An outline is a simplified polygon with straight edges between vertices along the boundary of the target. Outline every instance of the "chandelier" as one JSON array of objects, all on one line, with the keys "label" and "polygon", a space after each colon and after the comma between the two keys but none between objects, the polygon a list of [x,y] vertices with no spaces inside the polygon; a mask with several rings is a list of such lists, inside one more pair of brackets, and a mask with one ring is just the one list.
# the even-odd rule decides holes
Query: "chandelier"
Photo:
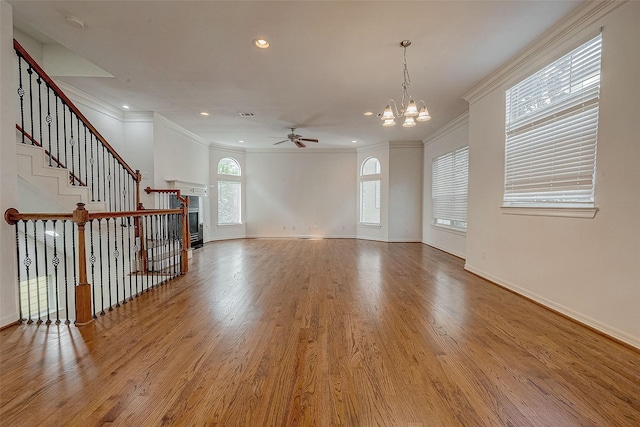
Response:
[{"label": "chandelier", "polygon": [[[416,125],[416,121],[423,122],[427,121],[431,119],[424,101],[420,99],[417,104],[413,99],[413,95],[408,93],[408,89],[411,84],[409,73],[406,60],[406,50],[411,44],[411,40],[404,40],[400,42],[400,46],[404,49],[403,62],[404,80],[402,86],[402,96],[399,106],[394,99],[390,99],[381,116],[384,127],[396,126],[395,118],[405,117],[402,127],[412,127]],[[421,105],[420,109],[417,108],[420,103]]]}]

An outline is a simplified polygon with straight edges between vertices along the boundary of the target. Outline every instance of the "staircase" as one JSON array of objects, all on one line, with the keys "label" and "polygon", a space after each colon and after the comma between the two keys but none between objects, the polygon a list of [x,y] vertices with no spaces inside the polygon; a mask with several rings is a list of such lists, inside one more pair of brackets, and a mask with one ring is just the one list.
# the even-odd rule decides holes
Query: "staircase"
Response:
[{"label": "staircase", "polygon": [[[103,212],[108,211],[106,202],[93,202],[91,195],[91,188],[79,185],[72,185],[69,178],[70,174],[67,168],[52,167],[48,165],[48,158],[43,148],[37,146],[18,143],[17,148],[17,170],[19,177],[39,190],[58,205],[65,212],[72,212],[78,203],[84,203],[89,212]],[[33,204],[20,200],[18,205],[21,210]],[[19,196],[24,195],[21,191]]]}]

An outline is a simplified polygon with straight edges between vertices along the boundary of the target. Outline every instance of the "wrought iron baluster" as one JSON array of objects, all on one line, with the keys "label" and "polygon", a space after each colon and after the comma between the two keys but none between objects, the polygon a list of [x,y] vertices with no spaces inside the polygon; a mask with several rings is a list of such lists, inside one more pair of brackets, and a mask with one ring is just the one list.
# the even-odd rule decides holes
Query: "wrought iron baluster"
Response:
[{"label": "wrought iron baluster", "polygon": [[[83,122],[84,134],[84,155],[85,177],[85,185],[89,185],[88,167],[87,140],[87,127]],[[80,174],[78,177],[80,178]]]},{"label": "wrought iron baluster", "polygon": [[[59,160],[60,158],[60,140],[59,135],[60,131],[59,122],[59,113],[58,100],[58,96],[54,94],[55,106],[55,112],[56,120],[55,118],[56,126],[56,155]],[[57,167],[59,168],[61,167],[60,162],[58,162]],[[66,167],[66,162],[65,165]]]},{"label": "wrought iron baluster", "polygon": [[109,225],[110,219],[106,217],[106,225],[107,247],[108,273],[107,276],[108,282],[109,304],[109,311],[113,311],[112,297],[111,284],[111,266],[110,243],[110,230]]},{"label": "wrought iron baluster", "polygon": [[46,304],[47,318],[46,324],[48,325],[51,324],[50,315],[50,309],[49,286],[48,259],[47,240],[48,233],[47,226],[48,220],[43,220],[43,232],[44,230],[43,238],[44,246],[44,256],[45,278]]},{"label": "wrought iron baluster", "polygon": [[81,122],[79,116],[74,116],[76,117],[77,129],[77,142],[78,166],[77,174],[76,172],[75,175],[78,181],[78,185],[82,185],[81,182],[82,171],[81,170],[81,160],[82,154],[81,139],[80,124]]},{"label": "wrought iron baluster", "polygon": [[133,272],[131,260],[133,255],[132,256],[131,236],[132,232],[131,225],[131,217],[127,217],[126,220],[127,220],[128,242],[128,250],[129,272],[129,292],[130,296],[129,299],[133,301],[133,291],[132,276]]},{"label": "wrought iron baluster", "polygon": [[102,219],[98,219],[98,233],[100,240],[99,250],[100,262],[100,284],[101,306],[101,310],[100,314],[103,315],[105,314],[104,305],[104,285],[103,270],[104,260],[102,248]]},{"label": "wrought iron baluster", "polygon": [[55,287],[55,296],[56,318],[56,325],[60,325],[60,319],[59,315],[60,311],[59,304],[59,287],[58,268],[60,261],[57,254],[57,241],[58,233],[56,232],[57,226],[57,220],[53,220],[52,225],[54,233],[53,234],[53,254],[52,263],[54,267]]},{"label": "wrought iron baluster", "polygon": [[113,207],[111,193],[111,183],[112,179],[111,170],[111,162],[109,158],[107,162],[108,166],[108,173],[107,177],[108,187],[109,209],[110,210],[116,210]]},{"label": "wrought iron baluster", "polygon": [[[39,76],[35,79],[38,86],[38,117],[37,117],[39,136],[39,142],[43,148],[44,147],[42,119],[42,92],[41,94],[42,81]],[[32,138],[35,135],[32,133]]]},{"label": "wrought iron baluster", "polygon": [[[33,101],[33,87],[32,82],[33,74],[33,70],[30,65],[27,71],[27,72],[29,76],[29,94],[30,114],[30,118],[31,130],[30,134],[33,139],[34,134],[35,136],[34,129],[34,115],[33,108],[34,110]],[[33,146],[33,142],[32,140],[32,144]]]},{"label": "wrought iron baluster", "polygon": [[40,284],[39,267],[38,257],[37,236],[37,220],[33,220],[34,230],[33,241],[34,239],[34,251],[35,269],[36,289],[38,317],[37,324],[41,324],[42,322],[41,315],[42,311],[40,305],[40,289],[39,282]]},{"label": "wrought iron baluster", "polygon": [[68,279],[69,275],[68,274],[68,267],[67,244],[66,240],[67,233],[66,228],[68,220],[64,220],[62,224],[63,226],[63,249],[64,271],[65,293],[65,307],[66,317],[65,324],[70,324],[69,313],[69,299],[68,290],[69,286]]},{"label": "wrought iron baluster", "polygon": [[69,141],[69,145],[71,148],[71,165],[67,164],[69,171],[70,169],[72,185],[75,185],[75,177],[76,175],[74,169],[75,168],[74,163],[75,165],[74,158],[74,148],[76,144],[76,142],[74,138],[73,125],[73,118],[71,115],[71,111],[69,108],[70,118],[70,132],[71,132]]},{"label": "wrought iron baluster", "polygon": [[113,252],[115,267],[115,279],[116,301],[116,307],[120,307],[120,301],[118,287],[119,276],[118,275],[118,259],[120,254],[118,248],[118,243],[117,232],[118,226],[117,219],[114,218],[114,252]]},{"label": "wrought iron baluster", "polygon": [[47,96],[47,115],[45,118],[46,123],[47,121],[48,135],[49,158],[49,166],[52,167],[52,161],[53,153],[52,148],[51,131],[51,127],[52,119],[50,105],[50,94],[51,90],[48,84],[46,84]]},{"label": "wrought iron baluster", "polygon": [[122,268],[122,280],[123,300],[123,304],[127,304],[126,289],[126,281],[125,258],[125,252],[124,237],[125,229],[128,233],[128,229],[126,229],[125,218],[121,218],[120,221],[121,248],[123,257],[121,262]]},{"label": "wrought iron baluster", "polygon": [[70,171],[68,167],[68,163],[67,142],[67,128],[66,109],[66,105],[62,99],[61,101],[62,105],[63,127],[63,138],[65,142],[64,145],[65,152],[64,155],[65,162],[64,163],[70,173]]},{"label": "wrought iron baluster", "polygon": [[94,137],[93,133],[90,133],[90,151],[91,159],[90,157],[91,173],[91,201],[95,203],[94,172],[94,166],[95,160],[93,146]]},{"label": "wrought iron baluster", "polygon": [[93,218],[87,223],[89,224],[90,244],[90,255],[89,259],[91,267],[91,281],[93,304],[92,303],[93,311],[93,319],[97,318],[96,311],[97,304],[96,301],[96,293],[95,272],[95,267],[96,259],[94,249],[94,240],[93,236],[94,228]]},{"label": "wrought iron baluster", "polygon": [[30,270],[30,266],[32,262],[31,258],[29,256],[28,231],[28,221],[23,219],[24,229],[24,237],[25,257],[23,261],[23,265],[25,266],[26,275],[27,297],[27,306],[28,316],[27,323],[29,324],[33,323],[32,315],[31,310],[31,301]]},{"label": "wrought iron baluster", "polygon": [[21,304],[22,296],[22,290],[21,277],[20,270],[21,272],[20,263],[20,255],[19,234],[19,221],[15,223],[15,240],[16,246],[17,278],[19,303],[19,322],[22,323],[23,319],[22,302]]},{"label": "wrought iron baluster", "polygon": [[19,96],[20,100],[20,110],[21,130],[22,128],[21,137],[21,142],[25,145],[24,120],[24,97],[25,91],[23,86],[22,57],[18,52],[18,68],[19,86],[17,92]]}]

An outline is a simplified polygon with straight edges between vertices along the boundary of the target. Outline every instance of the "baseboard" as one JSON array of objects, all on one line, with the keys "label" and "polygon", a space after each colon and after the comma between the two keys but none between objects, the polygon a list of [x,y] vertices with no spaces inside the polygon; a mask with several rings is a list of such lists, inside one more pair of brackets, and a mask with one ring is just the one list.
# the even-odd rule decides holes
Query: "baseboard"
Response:
[{"label": "baseboard", "polygon": [[636,350],[640,350],[640,337],[636,337],[569,308],[513,284],[509,282],[468,264],[465,264],[464,269],[499,286],[515,293],[560,315],[578,323],[624,345],[631,347]]},{"label": "baseboard", "polygon": [[10,327],[18,323],[18,319],[19,315],[17,312],[9,315],[5,315],[0,318],[0,330]]},{"label": "baseboard", "polygon": [[267,235],[247,234],[245,238],[250,239],[312,239],[353,239],[357,236],[349,235],[326,235],[322,236],[312,235],[289,235],[285,236],[271,235]]},{"label": "baseboard", "polygon": [[421,243],[452,255],[462,259],[466,260],[466,254],[465,254],[455,251],[427,242],[421,242]]},{"label": "baseboard", "polygon": [[422,243],[420,238],[389,238],[387,241],[391,243]]}]

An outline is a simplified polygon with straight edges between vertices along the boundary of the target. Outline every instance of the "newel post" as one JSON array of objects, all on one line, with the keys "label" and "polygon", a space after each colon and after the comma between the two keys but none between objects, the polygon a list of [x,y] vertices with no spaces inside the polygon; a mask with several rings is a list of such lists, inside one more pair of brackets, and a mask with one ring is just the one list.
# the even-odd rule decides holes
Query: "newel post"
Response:
[{"label": "newel post", "polygon": [[182,211],[182,242],[181,273],[184,274],[188,272],[188,245],[190,241],[190,237],[188,227],[188,207],[186,203],[181,203]]},{"label": "newel post", "polygon": [[89,213],[85,208],[83,203],[78,203],[76,209],[73,213],[73,221],[76,223],[78,231],[78,260],[79,282],[75,289],[76,315],[76,325],[85,325],[93,320],[92,314],[91,297],[91,286],[87,280],[86,250],[85,243],[85,225],[89,219]]},{"label": "newel post", "polygon": [[142,205],[141,200],[140,185],[142,178],[142,176],[139,170],[136,170],[136,210],[140,210]]}]

